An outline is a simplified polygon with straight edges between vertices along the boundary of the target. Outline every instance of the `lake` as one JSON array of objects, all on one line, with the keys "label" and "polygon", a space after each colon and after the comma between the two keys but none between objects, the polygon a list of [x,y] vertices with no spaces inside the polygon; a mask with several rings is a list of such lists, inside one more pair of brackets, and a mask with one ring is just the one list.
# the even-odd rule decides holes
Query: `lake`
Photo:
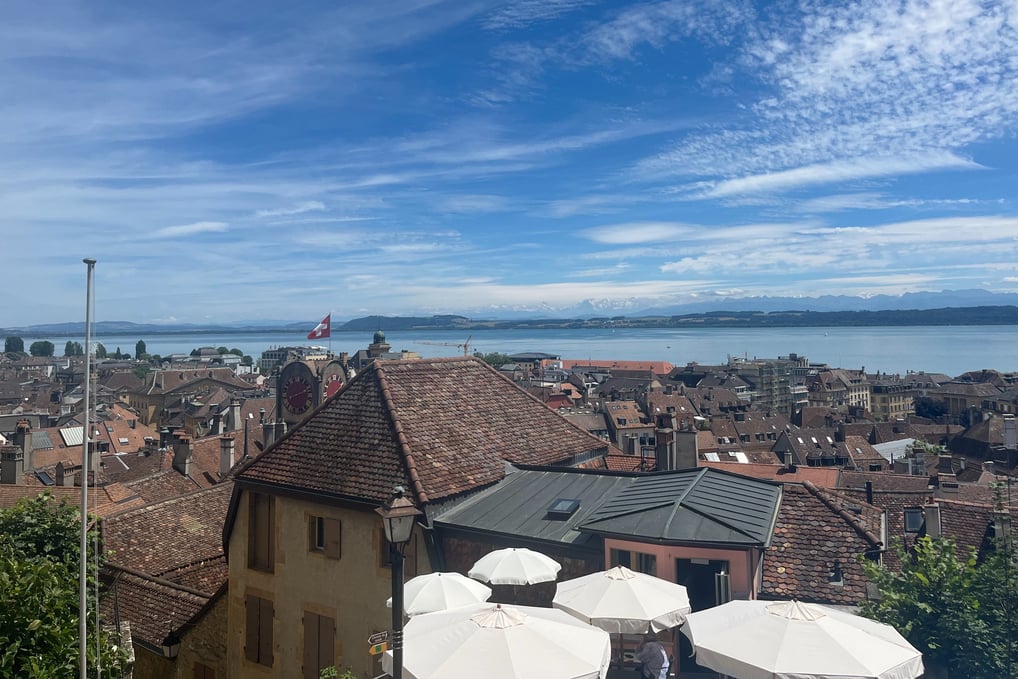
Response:
[{"label": "lake", "polygon": [[[543,352],[571,359],[606,359],[662,360],[680,366],[690,362],[714,364],[727,362],[728,356],[770,358],[794,353],[838,367],[903,374],[908,371],[937,372],[955,376],[967,371],[991,367],[1003,372],[1018,371],[1014,326],[914,326],[910,327],[807,328],[583,329],[439,331],[386,331],[386,338],[393,351],[410,350],[427,357],[462,355],[462,344],[469,338],[469,352],[500,353]],[[193,348],[205,346],[236,348],[257,359],[262,351],[271,347],[311,344],[304,333],[270,332],[178,334],[94,336],[93,341],[102,343],[111,354],[118,346],[123,352],[133,354],[137,340],[144,340],[149,354],[189,353]],[[335,332],[331,339],[314,341],[335,351],[353,353],[372,342],[371,332]],[[60,355],[68,338],[24,337],[26,346],[38,339],[50,339]]]}]

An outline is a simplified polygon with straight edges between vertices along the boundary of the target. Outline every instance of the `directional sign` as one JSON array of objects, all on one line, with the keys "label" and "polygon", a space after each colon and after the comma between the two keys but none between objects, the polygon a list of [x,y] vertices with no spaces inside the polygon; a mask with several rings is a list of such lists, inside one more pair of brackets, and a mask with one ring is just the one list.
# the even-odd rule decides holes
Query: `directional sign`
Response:
[{"label": "directional sign", "polygon": [[382,631],[373,634],[369,636],[368,643],[371,645],[379,644],[388,641],[390,637],[390,631]]},{"label": "directional sign", "polygon": [[369,653],[372,655],[377,655],[383,653],[389,649],[389,645],[386,641],[382,643],[376,644],[369,647]]}]

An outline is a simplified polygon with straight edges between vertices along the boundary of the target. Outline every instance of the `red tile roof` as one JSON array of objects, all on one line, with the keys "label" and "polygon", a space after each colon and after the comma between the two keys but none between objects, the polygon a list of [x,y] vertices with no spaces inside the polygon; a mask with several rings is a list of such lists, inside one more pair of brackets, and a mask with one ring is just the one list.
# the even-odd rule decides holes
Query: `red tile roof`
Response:
[{"label": "red tile roof", "polygon": [[129,622],[133,639],[153,649],[158,649],[170,631],[178,629],[195,616],[209,600],[209,596],[182,586],[129,569],[106,566],[102,577],[111,594],[102,600],[101,611],[107,624],[115,624],[118,613],[121,620]]},{"label": "red tile roof", "polygon": [[801,483],[806,480],[822,488],[837,488],[839,477],[842,472],[841,468],[831,467],[812,467],[797,465],[793,471],[782,465],[729,462],[717,462],[701,460],[697,466],[705,466],[751,477],[786,483]]},{"label": "red tile roof", "polygon": [[153,575],[158,575],[195,562],[217,558],[223,556],[222,531],[232,491],[232,482],[226,482],[207,489],[110,516],[103,523],[104,549],[111,551],[110,563]]},{"label": "red tile roof", "polygon": [[[848,498],[840,494],[818,488],[807,482],[801,485],[786,484],[771,543],[764,556],[761,599],[796,599],[810,602],[853,605],[866,599],[866,580],[858,559],[865,551],[880,548],[880,509]],[[828,580],[836,561],[843,574],[843,584],[835,584]]]},{"label": "red tile roof", "polygon": [[575,426],[476,358],[375,361],[307,419],[237,473],[237,480],[266,483],[379,502],[389,499],[394,483],[405,483],[420,504],[455,495],[502,479],[505,461],[531,465],[570,464],[608,453],[608,443]]}]

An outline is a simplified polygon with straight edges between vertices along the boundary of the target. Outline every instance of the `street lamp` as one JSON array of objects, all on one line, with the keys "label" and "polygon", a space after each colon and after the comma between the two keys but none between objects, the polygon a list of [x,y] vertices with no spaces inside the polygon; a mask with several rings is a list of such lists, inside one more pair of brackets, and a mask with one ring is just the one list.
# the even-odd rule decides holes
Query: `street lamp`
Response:
[{"label": "street lamp", "polygon": [[402,653],[403,647],[403,565],[406,547],[411,538],[416,518],[422,514],[404,495],[405,489],[401,486],[396,486],[389,504],[376,509],[382,520],[389,546],[391,566],[392,616],[392,641],[393,664],[392,679],[402,679],[403,659]]}]

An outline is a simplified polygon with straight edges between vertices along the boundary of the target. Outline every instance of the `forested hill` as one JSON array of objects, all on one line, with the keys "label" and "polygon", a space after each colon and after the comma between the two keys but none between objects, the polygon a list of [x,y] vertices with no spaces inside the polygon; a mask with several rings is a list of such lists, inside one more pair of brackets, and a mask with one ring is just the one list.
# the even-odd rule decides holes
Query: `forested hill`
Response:
[{"label": "forested hill", "polygon": [[474,320],[461,316],[404,317],[373,316],[355,319],[333,327],[337,330],[361,331],[370,330],[419,330],[508,329],[620,327],[821,327],[976,325],[1018,325],[1018,306],[982,306],[974,307],[916,310],[856,311],[815,312],[811,311],[759,312],[718,312],[665,316],[629,317],[622,316],[581,319],[539,319],[506,321],[494,320]]}]

